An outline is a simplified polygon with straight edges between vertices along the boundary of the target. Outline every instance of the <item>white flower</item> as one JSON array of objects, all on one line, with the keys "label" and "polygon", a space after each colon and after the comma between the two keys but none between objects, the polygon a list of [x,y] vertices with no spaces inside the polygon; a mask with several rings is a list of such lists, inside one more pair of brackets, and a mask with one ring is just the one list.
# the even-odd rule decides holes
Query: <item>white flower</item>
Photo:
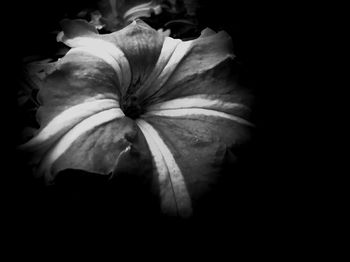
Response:
[{"label": "white flower", "polygon": [[92,25],[82,20],[66,20],[62,23],[63,32],[58,39],[72,48],[57,64],[56,70],[47,76],[43,85],[39,92],[40,107],[37,114],[40,127],[35,137],[22,146],[22,150],[27,151],[36,167],[36,175],[45,177],[46,181],[53,182],[59,172],[68,169],[76,169],[106,175],[128,172],[149,178],[153,189],[159,196],[161,210],[167,214],[183,216],[189,216],[216,180],[228,150],[249,138],[249,130],[252,124],[245,119],[249,112],[247,94],[235,83],[230,66],[234,58],[231,39],[225,32],[216,33],[209,29],[204,30],[198,39],[187,41],[166,37],[141,21],[134,22],[120,31],[100,36]]}]

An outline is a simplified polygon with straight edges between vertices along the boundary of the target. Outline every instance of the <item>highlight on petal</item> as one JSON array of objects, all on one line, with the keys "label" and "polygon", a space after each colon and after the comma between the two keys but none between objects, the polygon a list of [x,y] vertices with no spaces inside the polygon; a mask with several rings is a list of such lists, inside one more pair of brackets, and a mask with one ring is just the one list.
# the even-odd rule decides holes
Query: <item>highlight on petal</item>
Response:
[{"label": "highlight on petal", "polygon": [[160,186],[161,208],[164,213],[172,215],[178,215],[182,217],[189,217],[192,213],[192,207],[190,198],[182,173],[171,152],[163,141],[156,130],[149,124],[145,121],[140,119],[140,120],[135,121],[143,133],[149,146],[155,164]]},{"label": "highlight on petal", "polygon": [[[253,124],[247,122],[242,120],[245,118],[249,118],[250,108],[246,105],[242,103],[229,101],[235,98],[231,95],[191,95],[193,96],[188,96],[153,104],[147,107],[147,111],[144,115],[159,114],[168,114],[171,112],[175,113],[176,111],[188,113],[191,111],[193,115],[197,109],[206,110],[209,114],[209,110],[213,111],[214,115],[216,113],[224,117],[224,115],[230,115],[234,118],[242,118],[241,122],[253,126]],[[202,111],[204,115],[205,111]],[[230,118],[229,116],[226,118]]]},{"label": "highlight on petal", "polygon": [[[83,103],[71,107],[59,114],[55,117],[44,127],[41,130],[35,137],[21,147],[22,149],[35,150],[40,150],[40,148],[46,145],[50,145],[54,143],[56,139],[57,139],[78,123],[92,115],[111,109],[120,107],[119,106],[116,100],[110,99],[104,99]],[[120,111],[119,114],[123,114]]]}]

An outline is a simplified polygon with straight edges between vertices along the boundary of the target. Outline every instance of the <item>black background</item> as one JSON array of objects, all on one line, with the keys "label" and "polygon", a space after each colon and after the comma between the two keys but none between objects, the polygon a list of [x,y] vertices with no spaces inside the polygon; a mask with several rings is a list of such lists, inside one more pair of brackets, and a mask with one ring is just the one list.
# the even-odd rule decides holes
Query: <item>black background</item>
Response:
[{"label": "black background", "polygon": [[[301,188],[296,185],[300,180],[293,163],[299,162],[297,158],[290,162],[292,154],[288,149],[295,142],[289,133],[285,132],[285,120],[288,116],[284,103],[289,93],[291,79],[284,78],[284,69],[289,71],[290,67],[281,68],[280,60],[287,60],[294,53],[284,45],[286,31],[291,30],[283,24],[283,18],[291,13],[288,8],[265,4],[255,4],[245,1],[202,1],[203,7],[200,11],[199,18],[202,24],[217,30],[224,29],[232,36],[236,55],[241,64],[241,81],[254,90],[256,101],[253,118],[257,126],[253,141],[243,153],[243,158],[234,174],[229,178],[224,188],[223,202],[214,205],[211,213],[190,221],[155,220],[134,214],[124,217],[118,216],[113,210],[113,201],[99,198],[99,191],[86,195],[87,199],[73,200],[60,192],[48,192],[34,184],[22,171],[13,147],[16,142],[16,119],[11,118],[11,112],[17,107],[9,100],[6,104],[5,131],[9,148],[5,149],[4,177],[9,178],[2,186],[6,195],[2,198],[9,209],[10,221],[9,226],[14,234],[25,235],[26,240],[37,234],[43,239],[62,235],[68,242],[73,240],[66,236],[72,235],[79,237],[103,234],[113,238],[122,235],[137,238],[137,242],[154,237],[176,238],[188,243],[203,241],[209,246],[222,238],[227,245],[247,249],[270,243],[270,247],[261,252],[269,252],[277,246],[284,248],[283,240],[287,236],[295,234],[302,218],[295,211],[300,200]],[[7,64],[11,73],[9,81],[16,77],[16,73],[21,67],[21,57],[39,50],[50,53],[50,47],[46,44],[48,31],[58,28],[58,21],[68,12],[80,11],[81,3],[86,6],[87,1],[22,1],[16,2],[16,6],[10,7],[9,17],[5,26],[10,30],[3,41],[10,46],[6,49],[9,57]],[[9,96],[14,98],[14,94],[10,92]],[[12,86],[6,83],[6,89]]]}]

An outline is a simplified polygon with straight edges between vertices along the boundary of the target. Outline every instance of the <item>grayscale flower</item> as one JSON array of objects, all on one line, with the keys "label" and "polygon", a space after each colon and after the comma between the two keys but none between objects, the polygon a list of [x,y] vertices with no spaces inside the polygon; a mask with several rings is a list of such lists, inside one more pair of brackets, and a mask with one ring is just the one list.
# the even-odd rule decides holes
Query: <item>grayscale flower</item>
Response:
[{"label": "grayscale flower", "polygon": [[217,33],[209,29],[204,30],[199,38],[187,41],[167,37],[139,20],[118,31],[100,36],[94,26],[83,20],[63,20],[63,32],[58,39],[71,48],[64,57],[55,64],[55,69],[47,75],[38,93],[39,107],[37,117],[40,127],[33,138],[20,147],[30,157],[36,175],[44,178],[49,183],[53,183],[59,172],[69,169],[81,170],[98,174],[118,176],[121,172],[126,171],[147,177],[152,180],[153,190],[158,196],[161,210],[165,214],[187,217],[192,215],[203,196],[211,190],[231,149],[247,141],[253,125],[248,121],[250,96],[237,83],[232,75],[232,65],[234,57],[230,35],[222,31]]}]

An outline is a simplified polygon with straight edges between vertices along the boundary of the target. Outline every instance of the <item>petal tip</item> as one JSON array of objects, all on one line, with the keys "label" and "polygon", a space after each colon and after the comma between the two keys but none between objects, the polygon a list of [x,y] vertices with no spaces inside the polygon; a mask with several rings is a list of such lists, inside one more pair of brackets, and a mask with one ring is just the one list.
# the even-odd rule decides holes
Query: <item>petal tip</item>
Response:
[{"label": "petal tip", "polygon": [[216,34],[217,33],[213,30],[207,27],[208,28],[206,28],[201,31],[201,35],[199,36],[204,37],[205,37]]},{"label": "petal tip", "polygon": [[62,30],[57,36],[56,39],[58,42],[62,42],[69,46],[70,46],[69,42],[74,39],[78,37],[87,37],[91,36],[98,35],[98,32],[94,25],[93,25],[89,23],[85,20],[81,19],[69,20],[71,19],[62,19],[60,23]]},{"label": "petal tip", "polygon": [[94,25],[91,24],[85,20],[81,19],[73,19],[75,20],[68,19],[64,19],[62,20],[61,20],[60,24],[64,33],[66,37],[70,37],[84,36],[94,34],[98,34],[98,32]]}]

